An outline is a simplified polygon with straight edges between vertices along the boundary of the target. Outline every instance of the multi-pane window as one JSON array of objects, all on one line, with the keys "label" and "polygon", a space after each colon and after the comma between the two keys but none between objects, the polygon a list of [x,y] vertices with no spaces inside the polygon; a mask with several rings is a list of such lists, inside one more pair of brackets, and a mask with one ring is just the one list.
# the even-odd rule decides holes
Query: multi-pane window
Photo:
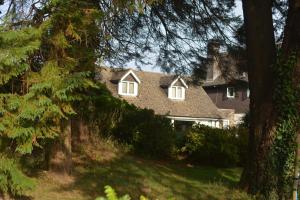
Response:
[{"label": "multi-pane window", "polygon": [[227,97],[230,98],[234,98],[235,96],[235,88],[233,87],[227,87]]},{"label": "multi-pane window", "polygon": [[124,81],[120,84],[122,84],[121,87],[122,87],[121,90],[121,94],[124,95],[135,95],[135,90],[138,89],[134,87],[137,87],[135,83],[134,82]]},{"label": "multi-pane window", "polygon": [[172,86],[171,89],[171,93],[170,98],[175,99],[183,99],[184,97],[184,88],[181,86]]}]

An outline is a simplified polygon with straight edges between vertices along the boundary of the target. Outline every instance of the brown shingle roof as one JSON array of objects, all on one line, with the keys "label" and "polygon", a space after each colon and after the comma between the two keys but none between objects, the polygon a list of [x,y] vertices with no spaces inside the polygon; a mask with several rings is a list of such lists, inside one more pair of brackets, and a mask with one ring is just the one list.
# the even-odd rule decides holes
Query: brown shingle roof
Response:
[{"label": "brown shingle roof", "polygon": [[215,118],[219,119],[224,117],[223,114],[217,108],[206,93],[201,86],[192,85],[190,84],[188,89],[186,89],[185,101],[176,100],[172,100],[168,98],[167,91],[167,86],[174,80],[175,76],[173,75],[166,75],[161,73],[149,72],[137,71],[133,70],[134,72],[141,81],[138,91],[138,96],[134,97],[118,96],[116,78],[117,76],[120,80],[122,76],[120,74],[124,75],[127,71],[122,73],[119,70],[116,75],[113,69],[101,67],[99,70],[100,75],[97,76],[100,81],[106,84],[107,88],[111,91],[114,96],[117,97],[122,98],[131,103],[141,108],[146,108],[154,110],[156,114],[165,115],[185,117],[206,118]]}]

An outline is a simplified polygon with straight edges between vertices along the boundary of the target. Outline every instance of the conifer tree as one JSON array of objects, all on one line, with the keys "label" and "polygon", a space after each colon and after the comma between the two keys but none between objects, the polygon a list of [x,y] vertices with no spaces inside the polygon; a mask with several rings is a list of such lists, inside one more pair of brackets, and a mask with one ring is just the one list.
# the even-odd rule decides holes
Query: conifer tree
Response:
[{"label": "conifer tree", "polygon": [[[95,66],[97,41],[97,34],[95,17],[99,15],[92,1],[73,1],[62,0],[47,2],[34,16],[29,24],[15,25],[15,21],[7,22],[1,26],[0,39],[0,128],[1,163],[14,163],[9,159],[18,160],[22,155],[30,154],[35,147],[40,148],[46,138],[56,138],[55,149],[62,151],[65,157],[60,161],[63,167],[67,167],[66,172],[70,172],[71,141],[70,143],[71,134],[68,122],[70,117],[76,114],[73,104],[82,101],[85,97],[85,91],[89,88],[96,88],[93,79],[93,71]],[[0,191],[21,195],[25,187],[16,192],[16,188],[21,188],[13,182],[10,174],[4,170],[8,169],[4,164],[0,172]],[[23,180],[29,182],[25,176],[18,176]],[[22,183],[20,179],[17,183]]]}]

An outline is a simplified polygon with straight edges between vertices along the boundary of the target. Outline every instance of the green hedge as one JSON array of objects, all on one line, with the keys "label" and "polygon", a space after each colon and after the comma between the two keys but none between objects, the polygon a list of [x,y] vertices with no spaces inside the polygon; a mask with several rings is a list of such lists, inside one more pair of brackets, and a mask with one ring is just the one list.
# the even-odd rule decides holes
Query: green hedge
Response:
[{"label": "green hedge", "polygon": [[113,131],[113,135],[122,142],[132,145],[135,153],[140,154],[151,157],[162,158],[170,157],[173,151],[175,145],[174,136],[174,132],[170,120],[162,116],[158,116],[154,114],[153,110],[133,108],[124,112],[121,120]]},{"label": "green hedge", "polygon": [[194,162],[211,165],[224,167],[235,166],[240,166],[245,163],[247,146],[247,140],[248,136],[246,128],[238,128],[222,129],[212,128],[205,126],[201,125],[197,125],[192,127],[189,131],[186,136],[186,141],[184,145],[181,150],[187,154],[187,159]]}]

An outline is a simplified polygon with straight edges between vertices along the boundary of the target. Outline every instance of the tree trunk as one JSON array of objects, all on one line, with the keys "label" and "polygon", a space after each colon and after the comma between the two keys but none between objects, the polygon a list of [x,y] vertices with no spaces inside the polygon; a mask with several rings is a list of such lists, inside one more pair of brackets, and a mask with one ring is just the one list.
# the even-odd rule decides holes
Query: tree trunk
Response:
[{"label": "tree trunk", "polygon": [[58,138],[54,143],[51,148],[49,166],[49,170],[54,172],[66,174],[71,174],[72,168],[72,157],[71,136],[71,124],[70,120],[62,120],[60,130],[61,128],[61,132]]},{"label": "tree trunk", "polygon": [[[295,53],[297,58],[297,62],[295,67],[294,68],[293,80],[295,88],[299,88],[300,82],[300,22],[300,0],[289,0],[289,7],[287,19],[285,28],[284,33],[283,50],[285,58],[287,59],[289,58],[291,54]],[[299,128],[298,126],[297,145],[295,161],[294,178],[293,193],[293,199],[296,199],[296,194],[298,186],[299,165],[300,147],[300,133]],[[298,105],[299,109],[299,113],[300,111],[300,101]]]},{"label": "tree trunk", "polygon": [[71,122],[72,140],[72,144],[73,150],[76,150],[76,147],[80,144],[87,142],[89,139],[89,128],[88,123],[83,117],[79,116],[78,116],[74,118],[73,118]]},{"label": "tree trunk", "polygon": [[276,56],[276,52],[273,23],[272,18],[272,0],[243,0],[243,8],[246,33],[247,56],[249,76],[249,85],[251,93],[250,104],[250,125],[249,136],[248,159],[241,178],[241,187],[252,194],[256,194],[263,190],[263,187],[268,180],[268,168],[267,157],[272,143],[272,139],[275,121],[275,113],[272,99],[273,95],[273,79],[271,66],[275,63]]},{"label": "tree trunk", "polygon": [[4,196],[2,192],[0,192],[0,200],[5,200]]}]

